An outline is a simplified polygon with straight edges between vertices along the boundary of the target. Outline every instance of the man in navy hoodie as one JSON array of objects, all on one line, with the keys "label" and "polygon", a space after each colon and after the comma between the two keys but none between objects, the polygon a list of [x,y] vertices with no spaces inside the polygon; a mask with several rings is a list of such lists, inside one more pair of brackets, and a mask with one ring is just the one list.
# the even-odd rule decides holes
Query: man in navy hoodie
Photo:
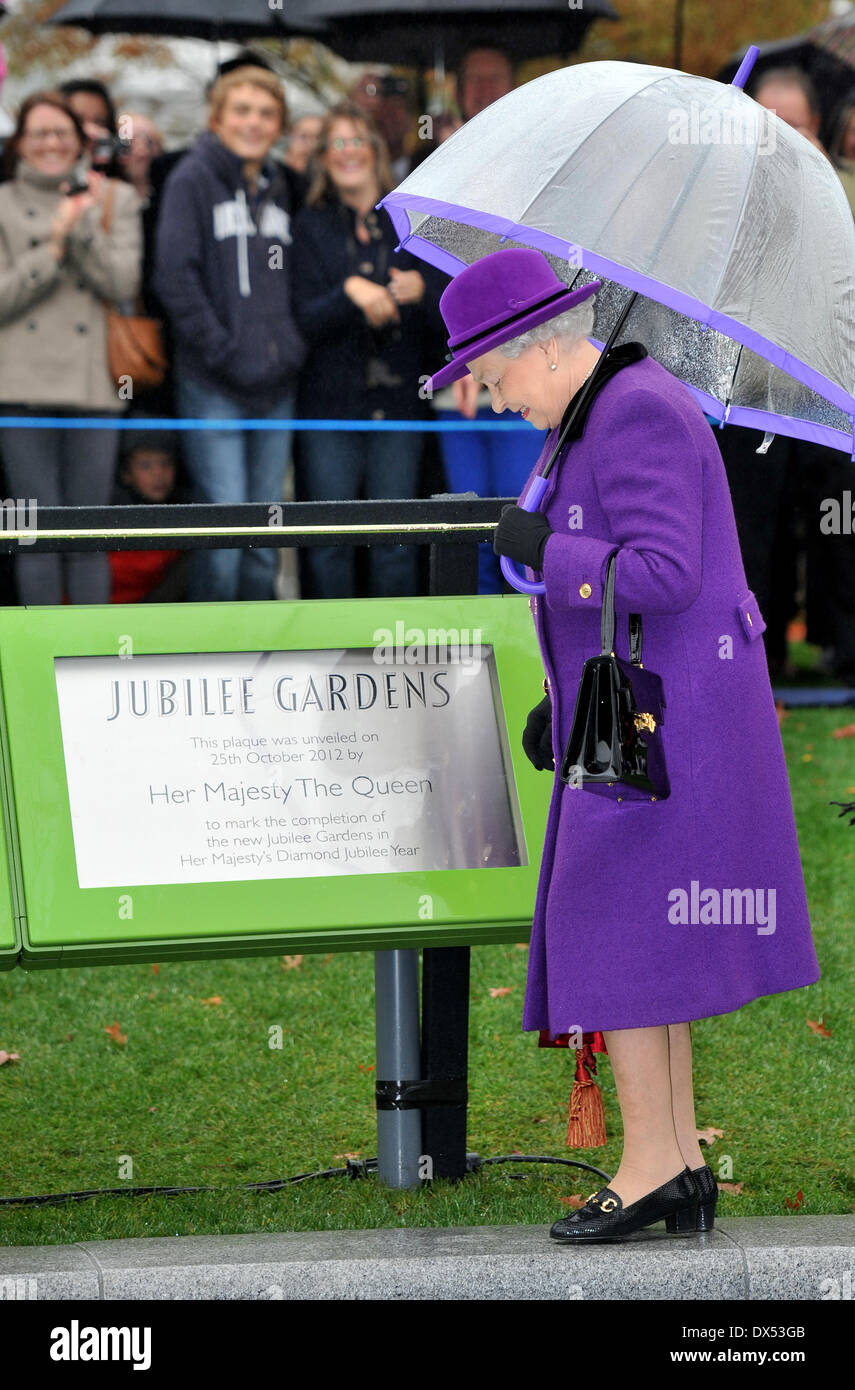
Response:
[{"label": "man in navy hoodie", "polygon": [[[291,225],[304,185],[298,175],[268,158],[271,149],[287,127],[287,108],[279,79],[259,68],[243,67],[220,78],[211,92],[209,126],[166,180],[157,230],[154,285],[171,323],[177,405],[182,418],[293,419],[297,376],[307,351],[291,312]],[[244,430],[237,425],[232,431],[188,431],[184,434],[186,459],[198,502],[281,502],[291,446],[291,430]],[[196,551],[190,597],[194,600],[273,599],[276,549]]]}]

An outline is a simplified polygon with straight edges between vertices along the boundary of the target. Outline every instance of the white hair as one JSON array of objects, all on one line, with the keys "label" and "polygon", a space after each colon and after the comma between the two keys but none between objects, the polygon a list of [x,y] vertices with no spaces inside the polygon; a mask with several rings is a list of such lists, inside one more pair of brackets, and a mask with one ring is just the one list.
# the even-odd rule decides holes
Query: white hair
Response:
[{"label": "white hair", "polygon": [[506,357],[516,359],[528,348],[538,343],[545,342],[554,337],[562,340],[567,347],[572,349],[577,343],[589,337],[593,329],[594,319],[594,301],[597,295],[592,295],[580,303],[509,341],[498,345],[496,350]]}]

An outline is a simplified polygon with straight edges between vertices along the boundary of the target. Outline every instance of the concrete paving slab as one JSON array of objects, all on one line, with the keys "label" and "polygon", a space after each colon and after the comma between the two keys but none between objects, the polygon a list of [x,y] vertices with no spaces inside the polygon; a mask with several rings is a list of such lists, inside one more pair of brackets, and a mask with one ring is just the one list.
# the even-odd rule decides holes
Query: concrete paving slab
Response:
[{"label": "concrete paving slab", "polygon": [[742,1256],[723,1235],[678,1242],[656,1232],[622,1246],[569,1249],[550,1242],[546,1226],[311,1233],[219,1238],[219,1243],[189,1237],[178,1250],[158,1249],[159,1241],[144,1242],[146,1251],[88,1246],[100,1265],[106,1298],[139,1298],[144,1287],[150,1298],[265,1298],[287,1300],[512,1300],[673,1297],[675,1279],[695,1297],[742,1297]]},{"label": "concrete paving slab", "polygon": [[97,1263],[80,1245],[52,1245],[48,1246],[0,1247],[0,1301],[15,1301],[36,1299],[47,1300],[96,1300],[103,1297]]},{"label": "concrete paving slab", "polygon": [[855,1278],[855,1217],[847,1215],[831,1216],[784,1216],[768,1218],[728,1218],[720,1223],[742,1251],[745,1259],[750,1299],[755,1300],[852,1298]]},{"label": "concrete paving slab", "polygon": [[722,1219],[712,1233],[670,1237],[662,1226],[646,1229],[622,1243],[573,1247],[552,1243],[546,1225],[527,1226],[271,1233],[86,1242],[73,1246],[0,1248],[0,1290],[9,1298],[136,1300],[507,1300],[745,1300],[850,1298],[855,1242],[855,1216]]}]

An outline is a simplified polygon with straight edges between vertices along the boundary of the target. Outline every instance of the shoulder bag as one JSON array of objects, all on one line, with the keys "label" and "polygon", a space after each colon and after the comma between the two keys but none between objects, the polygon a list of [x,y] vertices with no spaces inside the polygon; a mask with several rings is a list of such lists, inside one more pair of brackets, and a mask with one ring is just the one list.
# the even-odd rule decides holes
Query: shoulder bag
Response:
[{"label": "shoulder bag", "polygon": [[640,614],[629,614],[629,662],[614,655],[615,621],[614,594],[615,550],[608,560],[601,620],[601,654],[584,661],[569,738],[559,774],[566,784],[611,797],[615,800],[663,800],[670,795],[662,733],[666,703],[661,678],[642,666],[642,623]]},{"label": "shoulder bag", "polygon": [[[135,392],[153,389],[161,385],[165,378],[168,362],[164,344],[163,330],[160,321],[144,315],[139,301],[124,312],[126,306],[106,305],[108,368],[115,383],[120,386],[124,379],[130,378]],[[112,223],[114,183],[111,179],[106,188],[102,225],[104,232],[109,233]]]}]

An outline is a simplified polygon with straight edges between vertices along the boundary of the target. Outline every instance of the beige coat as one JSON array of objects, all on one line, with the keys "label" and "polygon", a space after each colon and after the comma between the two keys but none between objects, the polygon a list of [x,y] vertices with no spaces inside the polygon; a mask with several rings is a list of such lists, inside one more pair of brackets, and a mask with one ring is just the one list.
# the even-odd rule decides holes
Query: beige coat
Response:
[{"label": "beige coat", "polygon": [[58,264],[50,247],[50,224],[62,198],[55,179],[46,179],[21,159],[14,179],[0,186],[0,402],[123,411],[128,403],[120,397],[107,366],[105,303],[135,300],[140,288],[142,253],[141,201],[132,186],[115,180],[110,234],[102,230],[103,202],[87,210],[69,235],[65,260]]}]

